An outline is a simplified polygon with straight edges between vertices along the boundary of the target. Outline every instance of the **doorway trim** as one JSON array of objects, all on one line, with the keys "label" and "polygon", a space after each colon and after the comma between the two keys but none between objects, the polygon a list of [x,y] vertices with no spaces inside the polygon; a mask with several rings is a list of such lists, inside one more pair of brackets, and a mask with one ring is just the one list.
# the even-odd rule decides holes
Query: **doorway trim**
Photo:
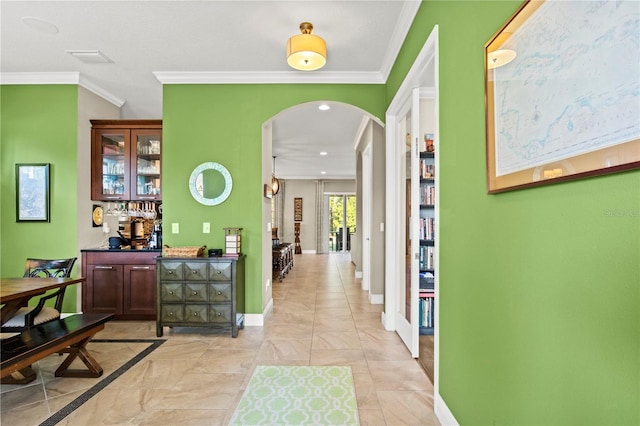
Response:
[{"label": "doorway trim", "polygon": [[[435,25],[417,57],[395,95],[387,110],[385,121],[387,125],[386,130],[386,153],[387,159],[398,159],[399,138],[397,122],[401,110],[411,96],[413,89],[427,86],[423,83],[428,76],[430,63],[433,62],[433,84],[435,99],[435,131],[439,136],[439,72],[438,25]],[[440,327],[439,320],[440,316],[439,273],[435,279],[436,316],[435,321],[434,344],[434,407],[436,415],[443,424],[458,424],[455,418],[442,397],[439,393],[439,349]],[[383,314],[383,322],[387,330],[396,330],[394,307],[397,303],[397,286],[392,285],[400,276],[401,266],[397,257],[387,256],[385,262],[385,310]],[[395,199],[388,196],[386,206],[387,231],[386,235],[385,246],[387,253],[393,253],[400,239],[405,240],[401,234],[402,212]],[[386,193],[389,195],[400,192],[399,172],[397,161],[389,160],[386,167]],[[436,270],[440,271],[438,258],[436,256]],[[439,229],[439,221],[437,221],[437,234],[441,236]]]}]

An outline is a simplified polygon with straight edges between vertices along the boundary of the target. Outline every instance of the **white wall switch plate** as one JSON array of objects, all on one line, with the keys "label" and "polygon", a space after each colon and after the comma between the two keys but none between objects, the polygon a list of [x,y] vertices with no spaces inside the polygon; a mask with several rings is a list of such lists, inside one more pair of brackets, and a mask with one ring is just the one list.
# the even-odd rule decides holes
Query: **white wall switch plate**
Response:
[{"label": "white wall switch plate", "polygon": [[174,234],[178,234],[179,232],[179,223],[172,223],[172,233]]},{"label": "white wall switch plate", "polygon": [[205,233],[210,233],[210,223],[208,222],[203,222],[203,228],[202,232]]}]

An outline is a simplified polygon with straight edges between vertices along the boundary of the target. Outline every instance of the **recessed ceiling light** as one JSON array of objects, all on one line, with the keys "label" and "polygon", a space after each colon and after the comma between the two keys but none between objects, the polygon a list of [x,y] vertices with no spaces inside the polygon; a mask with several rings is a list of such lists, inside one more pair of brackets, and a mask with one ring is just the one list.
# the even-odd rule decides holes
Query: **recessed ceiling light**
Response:
[{"label": "recessed ceiling light", "polygon": [[68,53],[79,60],[85,63],[95,64],[98,63],[112,63],[113,61],[101,52],[98,50],[66,50],[66,53]]},{"label": "recessed ceiling light", "polygon": [[319,105],[318,109],[322,111],[325,111],[330,109],[330,106],[327,104],[323,104]]},{"label": "recessed ceiling light", "polygon": [[327,174],[326,173],[326,171],[321,171],[320,173],[323,175]]},{"label": "recessed ceiling light", "polygon": [[21,18],[21,19],[24,24],[40,32],[50,34],[57,34],[59,31],[58,27],[52,23],[51,23],[40,18],[29,16],[25,16]]},{"label": "recessed ceiling light", "polygon": [[321,157],[322,156],[326,156],[328,153],[325,151],[321,151],[323,152],[320,152]]}]

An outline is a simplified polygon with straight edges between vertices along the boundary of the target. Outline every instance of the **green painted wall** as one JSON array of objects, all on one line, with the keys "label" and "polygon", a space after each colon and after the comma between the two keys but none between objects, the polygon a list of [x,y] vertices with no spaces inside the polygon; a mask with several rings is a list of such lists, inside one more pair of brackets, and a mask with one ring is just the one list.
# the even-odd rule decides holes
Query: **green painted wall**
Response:
[{"label": "green painted wall", "polygon": [[494,195],[486,194],[483,45],[520,5],[521,1],[424,1],[387,86],[389,102],[435,24],[439,24],[440,132],[441,221],[440,226],[440,393],[460,424],[480,425],[553,424],[569,425],[640,424],[640,170]]},{"label": "green painted wall", "polygon": [[[262,313],[261,253],[262,223],[261,213],[262,203],[262,124],[281,111],[301,103],[318,100],[330,100],[352,104],[380,118],[384,118],[385,100],[385,89],[383,85],[172,85],[164,86],[163,95],[163,243],[173,246],[205,245],[209,248],[223,248],[223,227],[242,227],[242,252],[247,255],[246,289],[246,309],[248,313]],[[191,197],[188,187],[189,174],[198,165],[209,160],[221,163],[229,170],[233,180],[233,191],[225,202],[216,206],[202,206]],[[202,222],[211,222],[211,234],[202,234]],[[179,223],[180,234],[171,234],[171,223]]]},{"label": "green painted wall", "polygon": [[[29,86],[18,85],[14,86],[0,86],[0,123],[1,189],[0,250],[0,276],[19,276],[23,274],[26,257],[45,258],[64,258],[77,256],[77,139],[78,92],[77,85],[37,85]],[[50,179],[51,211],[51,222],[16,222],[15,163],[51,163]],[[76,289],[74,285],[66,290],[63,311],[75,313]],[[78,276],[77,267],[71,275]]]}]

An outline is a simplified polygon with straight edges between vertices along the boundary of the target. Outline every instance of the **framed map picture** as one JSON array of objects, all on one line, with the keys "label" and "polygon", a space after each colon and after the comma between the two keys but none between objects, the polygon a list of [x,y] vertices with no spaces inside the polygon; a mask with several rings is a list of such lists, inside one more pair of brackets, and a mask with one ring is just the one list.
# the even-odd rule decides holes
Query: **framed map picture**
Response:
[{"label": "framed map picture", "polygon": [[485,46],[486,136],[488,193],[493,193],[633,169],[640,168],[640,51],[637,44],[640,31],[640,8],[637,1],[627,0],[612,2],[590,1],[546,1],[533,0],[525,2]]},{"label": "framed map picture", "polygon": [[16,222],[33,221],[39,221],[50,222],[50,202],[49,179],[50,163],[44,163],[42,164],[16,164]]}]

